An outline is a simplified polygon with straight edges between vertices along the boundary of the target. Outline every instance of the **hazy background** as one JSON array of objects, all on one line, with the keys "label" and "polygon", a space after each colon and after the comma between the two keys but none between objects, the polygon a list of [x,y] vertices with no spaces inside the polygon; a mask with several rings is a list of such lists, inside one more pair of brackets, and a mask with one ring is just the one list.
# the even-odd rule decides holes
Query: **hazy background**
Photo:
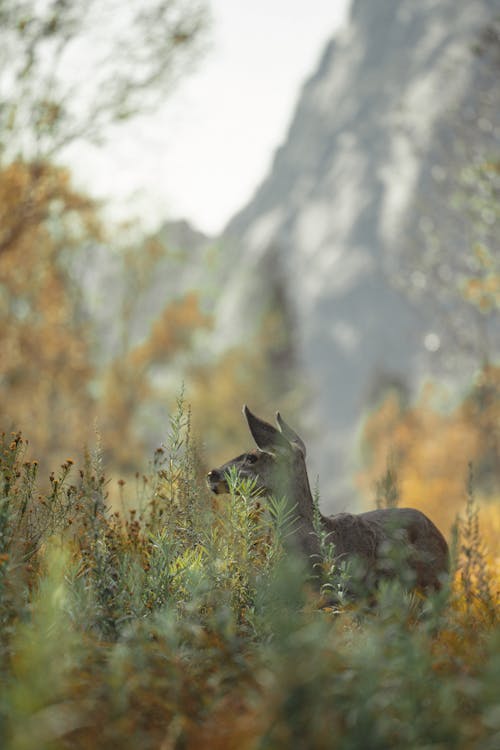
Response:
[{"label": "hazy background", "polygon": [[121,127],[100,150],[78,144],[66,157],[80,185],[108,201],[118,216],[135,215],[151,223],[164,221],[165,216],[187,219],[199,229],[211,235],[219,233],[235,212],[246,202],[269,169],[274,151],[285,137],[300,88],[317,63],[323,47],[334,32],[347,19],[348,0],[316,0],[313,7],[301,0],[242,3],[214,0],[209,5],[210,29],[203,55],[195,61],[191,72],[165,97],[165,101],[153,114]]},{"label": "hazy background", "polygon": [[111,477],[133,482],[164,438],[168,417],[180,392],[190,406],[201,465],[206,469],[243,450],[250,442],[240,410],[244,402],[268,420],[278,408],[306,439],[312,483],[318,475],[323,507],[331,510],[373,504],[384,476],[397,474],[402,501],[431,511],[448,525],[461,501],[468,461],[475,462],[479,488],[487,503],[499,493],[499,357],[500,21],[497,0],[356,1],[331,3],[170,0],[83,2],[77,5],[49,1],[0,3],[0,417],[5,432],[23,430],[45,478],[62,461],[98,444]]}]

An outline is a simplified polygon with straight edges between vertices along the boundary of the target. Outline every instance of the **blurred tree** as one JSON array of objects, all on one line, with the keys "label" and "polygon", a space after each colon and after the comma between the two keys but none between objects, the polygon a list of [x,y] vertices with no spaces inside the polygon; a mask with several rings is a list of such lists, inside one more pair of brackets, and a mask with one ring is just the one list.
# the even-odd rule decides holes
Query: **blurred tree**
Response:
[{"label": "blurred tree", "polygon": [[109,127],[162,103],[168,89],[200,52],[208,17],[199,0],[130,0],[126,4],[111,0],[82,0],[78,3],[62,0],[0,0],[0,167],[21,162],[32,165],[29,184],[16,204],[8,233],[4,232],[0,244],[0,253],[13,248],[18,234],[27,223],[36,223],[44,218],[33,211],[34,195],[38,189],[40,164],[55,160],[64,148],[80,138],[97,142],[109,133]]},{"label": "blurred tree", "polygon": [[387,464],[396,471],[401,489],[401,504],[416,507],[428,513],[445,531],[449,528],[464,502],[464,490],[469,461],[473,463],[476,486],[483,497],[499,498],[500,491],[500,367],[489,366],[483,369],[461,403],[449,408],[443,408],[443,394],[435,384],[428,385],[415,405],[407,406],[395,393],[389,394],[367,418],[363,430],[362,444],[365,467],[359,477],[359,485],[368,501],[372,503],[377,481],[386,472]]},{"label": "blurred tree", "polygon": [[478,483],[482,490],[491,495],[496,492],[500,497],[500,366],[486,365],[480,373],[462,406],[462,413],[466,423],[474,427],[477,437],[479,449],[475,458],[475,475]]},{"label": "blurred tree", "polygon": [[188,348],[190,343],[190,339],[194,332],[202,328],[207,329],[211,323],[211,318],[200,310],[198,296],[195,292],[190,292],[178,300],[174,300],[166,306],[163,312],[153,325],[149,339],[143,344],[135,348],[131,355],[132,362],[137,367],[165,363],[180,350]]},{"label": "blurred tree", "polygon": [[413,208],[419,215],[418,233],[406,235],[399,266],[394,273],[394,282],[413,298],[418,305],[433,313],[437,330],[445,332],[446,342],[433,335],[428,341],[432,351],[440,350],[456,362],[456,354],[465,354],[479,365],[487,364],[498,352],[499,341],[495,339],[495,323],[500,305],[499,227],[500,217],[500,151],[497,120],[500,107],[500,17],[493,17],[480,33],[473,46],[471,67],[476,95],[473,101],[464,101],[454,114],[448,113],[446,122],[434,133],[435,157],[428,171],[423,175],[417,205]]},{"label": "blurred tree", "polygon": [[483,159],[462,168],[457,178],[450,178],[451,205],[444,207],[437,205],[427,211],[420,223],[422,252],[407,254],[398,279],[410,291],[419,303],[429,305],[448,337],[448,345],[473,357],[478,365],[486,365],[498,351],[499,341],[492,338],[495,334],[495,323],[500,307],[500,247],[499,243],[500,205],[500,159]]},{"label": "blurred tree", "polygon": [[[29,436],[35,453],[45,465],[61,458],[62,453],[78,449],[92,433],[97,399],[113,390],[116,404],[123,406],[123,392],[134,393],[134,409],[147,390],[118,360],[104,378],[105,386],[96,383],[90,353],[78,298],[78,286],[71,272],[74,253],[106,240],[96,204],[73,189],[68,171],[55,165],[65,147],[80,139],[97,142],[110,135],[110,127],[160,104],[169,88],[200,53],[208,18],[201,0],[131,0],[125,4],[112,0],[0,0],[0,410],[2,418],[0,429],[23,429]],[[144,252],[138,274],[151,271]],[[120,442],[133,444],[128,427],[120,435]]]},{"label": "blurred tree", "polygon": [[476,167],[468,167],[462,174],[463,193],[456,198],[457,206],[468,211],[476,238],[473,248],[474,256],[471,260],[468,274],[464,274],[461,289],[464,299],[472,304],[483,315],[495,314],[500,308],[500,268],[498,232],[500,221],[500,158],[495,161],[485,162]]},{"label": "blurred tree", "polygon": [[164,100],[166,91],[199,53],[207,18],[200,0],[129,0],[126,4],[113,0],[81,0],[77,3],[64,0],[0,0],[0,159],[4,164],[20,158],[28,162],[49,158],[75,138],[100,140],[108,126],[156,106]]},{"label": "blurred tree", "polygon": [[130,346],[112,361],[103,374],[102,396],[98,408],[98,423],[107,457],[114,468],[123,474],[128,475],[136,470],[139,457],[143,456],[146,449],[153,446],[143,444],[137,418],[149,408],[159,412],[159,404],[171,401],[178,395],[180,379],[175,378],[174,393],[169,375],[173,372],[179,373],[181,367],[175,367],[177,357],[185,357],[184,368],[192,355],[193,337],[201,331],[209,329],[211,318],[200,310],[198,298],[193,291],[168,303],[162,313],[154,323],[147,339],[136,347]]},{"label": "blurred tree", "polygon": [[[89,360],[85,334],[77,320],[75,292],[68,284],[65,265],[68,254],[83,243],[99,240],[100,230],[93,202],[73,191],[67,171],[48,165],[38,164],[36,168],[37,190],[31,190],[34,166],[16,162],[0,171],[0,237],[9,237],[9,252],[0,254],[0,398],[3,429],[23,429],[28,433],[38,456],[51,460],[76,447],[75,441],[85,439],[92,428],[92,401],[88,389],[92,371]],[[19,205],[29,206],[30,221],[18,222]]]},{"label": "blurred tree", "polygon": [[264,311],[259,327],[254,336],[246,340],[245,345],[228,350],[223,355],[209,361],[193,363],[189,369],[186,382],[188,398],[193,408],[193,423],[195,435],[202,435],[212,463],[225,461],[229,452],[249,445],[248,429],[242,415],[242,405],[246,403],[259,413],[268,414],[270,419],[278,407],[293,423],[298,424],[298,417],[305,395],[303,385],[298,382],[295,356],[290,338],[292,334],[287,313],[280,305],[274,303]]}]

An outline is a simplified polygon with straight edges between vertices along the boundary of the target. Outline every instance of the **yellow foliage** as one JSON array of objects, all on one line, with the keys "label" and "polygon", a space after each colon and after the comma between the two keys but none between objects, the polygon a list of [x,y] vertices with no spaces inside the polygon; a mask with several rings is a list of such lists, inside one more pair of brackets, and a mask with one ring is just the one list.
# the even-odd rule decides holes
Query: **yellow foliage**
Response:
[{"label": "yellow foliage", "polygon": [[477,244],[473,251],[478,269],[476,275],[472,275],[464,280],[462,288],[463,295],[466,300],[474,305],[483,313],[488,313],[500,307],[500,264],[496,257],[483,244]]},{"label": "yellow foliage", "polygon": [[188,344],[193,333],[200,329],[209,327],[211,322],[210,316],[203,314],[199,306],[198,295],[194,292],[190,292],[180,299],[174,301],[166,307],[162,314],[154,324],[150,337],[145,343],[134,350],[131,356],[133,365],[150,364],[166,361]]},{"label": "yellow foliage", "polygon": [[19,428],[29,432],[35,453],[43,459],[43,469],[66,454],[75,450],[88,438],[92,423],[89,419],[90,398],[87,392],[87,384],[91,375],[85,333],[77,322],[76,302],[71,292],[63,268],[62,257],[84,239],[100,239],[98,223],[93,203],[71,189],[68,171],[44,163],[28,164],[17,162],[0,170],[0,395],[3,429]]},{"label": "yellow foliage", "polygon": [[[373,488],[377,479],[384,474],[388,459],[395,463],[401,490],[400,504],[418,508],[430,516],[446,534],[457,515],[463,509],[465,498],[465,485],[469,462],[473,463],[479,486],[483,480],[490,486],[499,480],[500,408],[498,393],[500,382],[500,369],[490,366],[481,373],[470,395],[458,406],[445,412],[436,407],[438,392],[436,386],[428,385],[417,402],[412,408],[404,409],[395,395],[391,393],[367,419],[363,431],[363,445],[365,456],[365,467],[358,477],[358,484],[368,502],[372,502]],[[488,516],[492,523],[500,523],[500,506],[490,500]],[[499,536],[489,535],[492,555],[500,555]]]},{"label": "yellow foliage", "polygon": [[[95,235],[99,235],[99,225],[95,212],[95,204],[88,198],[72,190],[69,171],[45,162],[28,163],[17,161],[5,167],[0,173],[0,255],[4,256],[13,253],[16,257],[10,259],[8,268],[16,272],[8,275],[12,284],[18,281],[22,283],[30,269],[29,261],[37,260],[46,263],[48,247],[44,247],[45,253],[39,253],[39,240],[50,240],[51,229],[54,230],[55,220],[61,220],[63,214],[67,216],[72,215],[74,233],[78,226]],[[57,252],[56,246],[52,245],[49,256]],[[50,218],[52,227],[47,223]]]},{"label": "yellow foliage", "polygon": [[43,162],[29,164],[18,161],[0,170],[0,399],[3,430],[20,429],[29,434],[33,452],[42,462],[42,476],[53,463],[59,463],[67,453],[79,453],[84,443],[95,443],[95,420],[109,451],[107,458],[113,469],[133,473],[145,457],[143,448],[136,434],[136,417],[142,405],[155,396],[148,379],[148,370],[153,365],[166,363],[190,346],[193,334],[210,325],[210,318],[201,311],[197,295],[190,293],[168,305],[154,325],[148,340],[133,350],[127,345],[132,303],[137,298],[137,289],[147,287],[163,249],[160,243],[152,238],[138,254],[136,245],[124,254],[128,277],[134,281],[134,291],[127,295],[117,326],[123,326],[125,349],[103,373],[96,373],[91,365],[89,340],[79,318],[78,302],[65,268],[69,253],[85,244],[100,242],[103,234],[94,202],[73,190],[68,171]]},{"label": "yellow foliage", "polygon": [[499,598],[500,596],[500,494],[487,498],[478,497],[478,503],[480,507],[479,519],[480,523],[481,535],[484,542],[486,561],[493,581],[495,581]]}]

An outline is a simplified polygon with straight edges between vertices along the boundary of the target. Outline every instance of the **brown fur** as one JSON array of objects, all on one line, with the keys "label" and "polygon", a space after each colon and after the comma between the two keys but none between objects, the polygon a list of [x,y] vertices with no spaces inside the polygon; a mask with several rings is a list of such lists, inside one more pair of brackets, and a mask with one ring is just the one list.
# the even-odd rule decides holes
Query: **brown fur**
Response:
[{"label": "brown fur", "polygon": [[[394,578],[404,572],[408,587],[424,590],[438,590],[448,571],[448,546],[442,534],[427,516],[413,508],[389,508],[358,514],[343,513],[328,517],[320,515],[320,522],[327,533],[327,543],[333,542],[337,561],[353,562],[360,572],[358,577],[365,587],[372,588],[382,579]],[[278,429],[255,416],[244,406],[244,413],[258,449],[240,455],[220,467],[209,472],[207,480],[214,493],[228,492],[226,473],[234,466],[241,478],[256,479],[256,486],[264,495],[285,496],[294,507],[297,517],[290,543],[291,549],[305,556],[313,565],[320,559],[320,546],[313,524],[313,503],[305,461],[305,444],[277,413]]]}]

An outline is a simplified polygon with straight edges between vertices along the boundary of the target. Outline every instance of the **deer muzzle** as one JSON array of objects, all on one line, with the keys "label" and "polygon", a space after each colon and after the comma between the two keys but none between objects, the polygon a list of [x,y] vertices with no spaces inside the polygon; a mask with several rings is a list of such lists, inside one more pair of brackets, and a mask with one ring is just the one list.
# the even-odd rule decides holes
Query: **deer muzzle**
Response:
[{"label": "deer muzzle", "polygon": [[228,492],[228,486],[224,476],[218,469],[212,469],[207,475],[207,483],[210,490],[215,494],[223,494]]}]

